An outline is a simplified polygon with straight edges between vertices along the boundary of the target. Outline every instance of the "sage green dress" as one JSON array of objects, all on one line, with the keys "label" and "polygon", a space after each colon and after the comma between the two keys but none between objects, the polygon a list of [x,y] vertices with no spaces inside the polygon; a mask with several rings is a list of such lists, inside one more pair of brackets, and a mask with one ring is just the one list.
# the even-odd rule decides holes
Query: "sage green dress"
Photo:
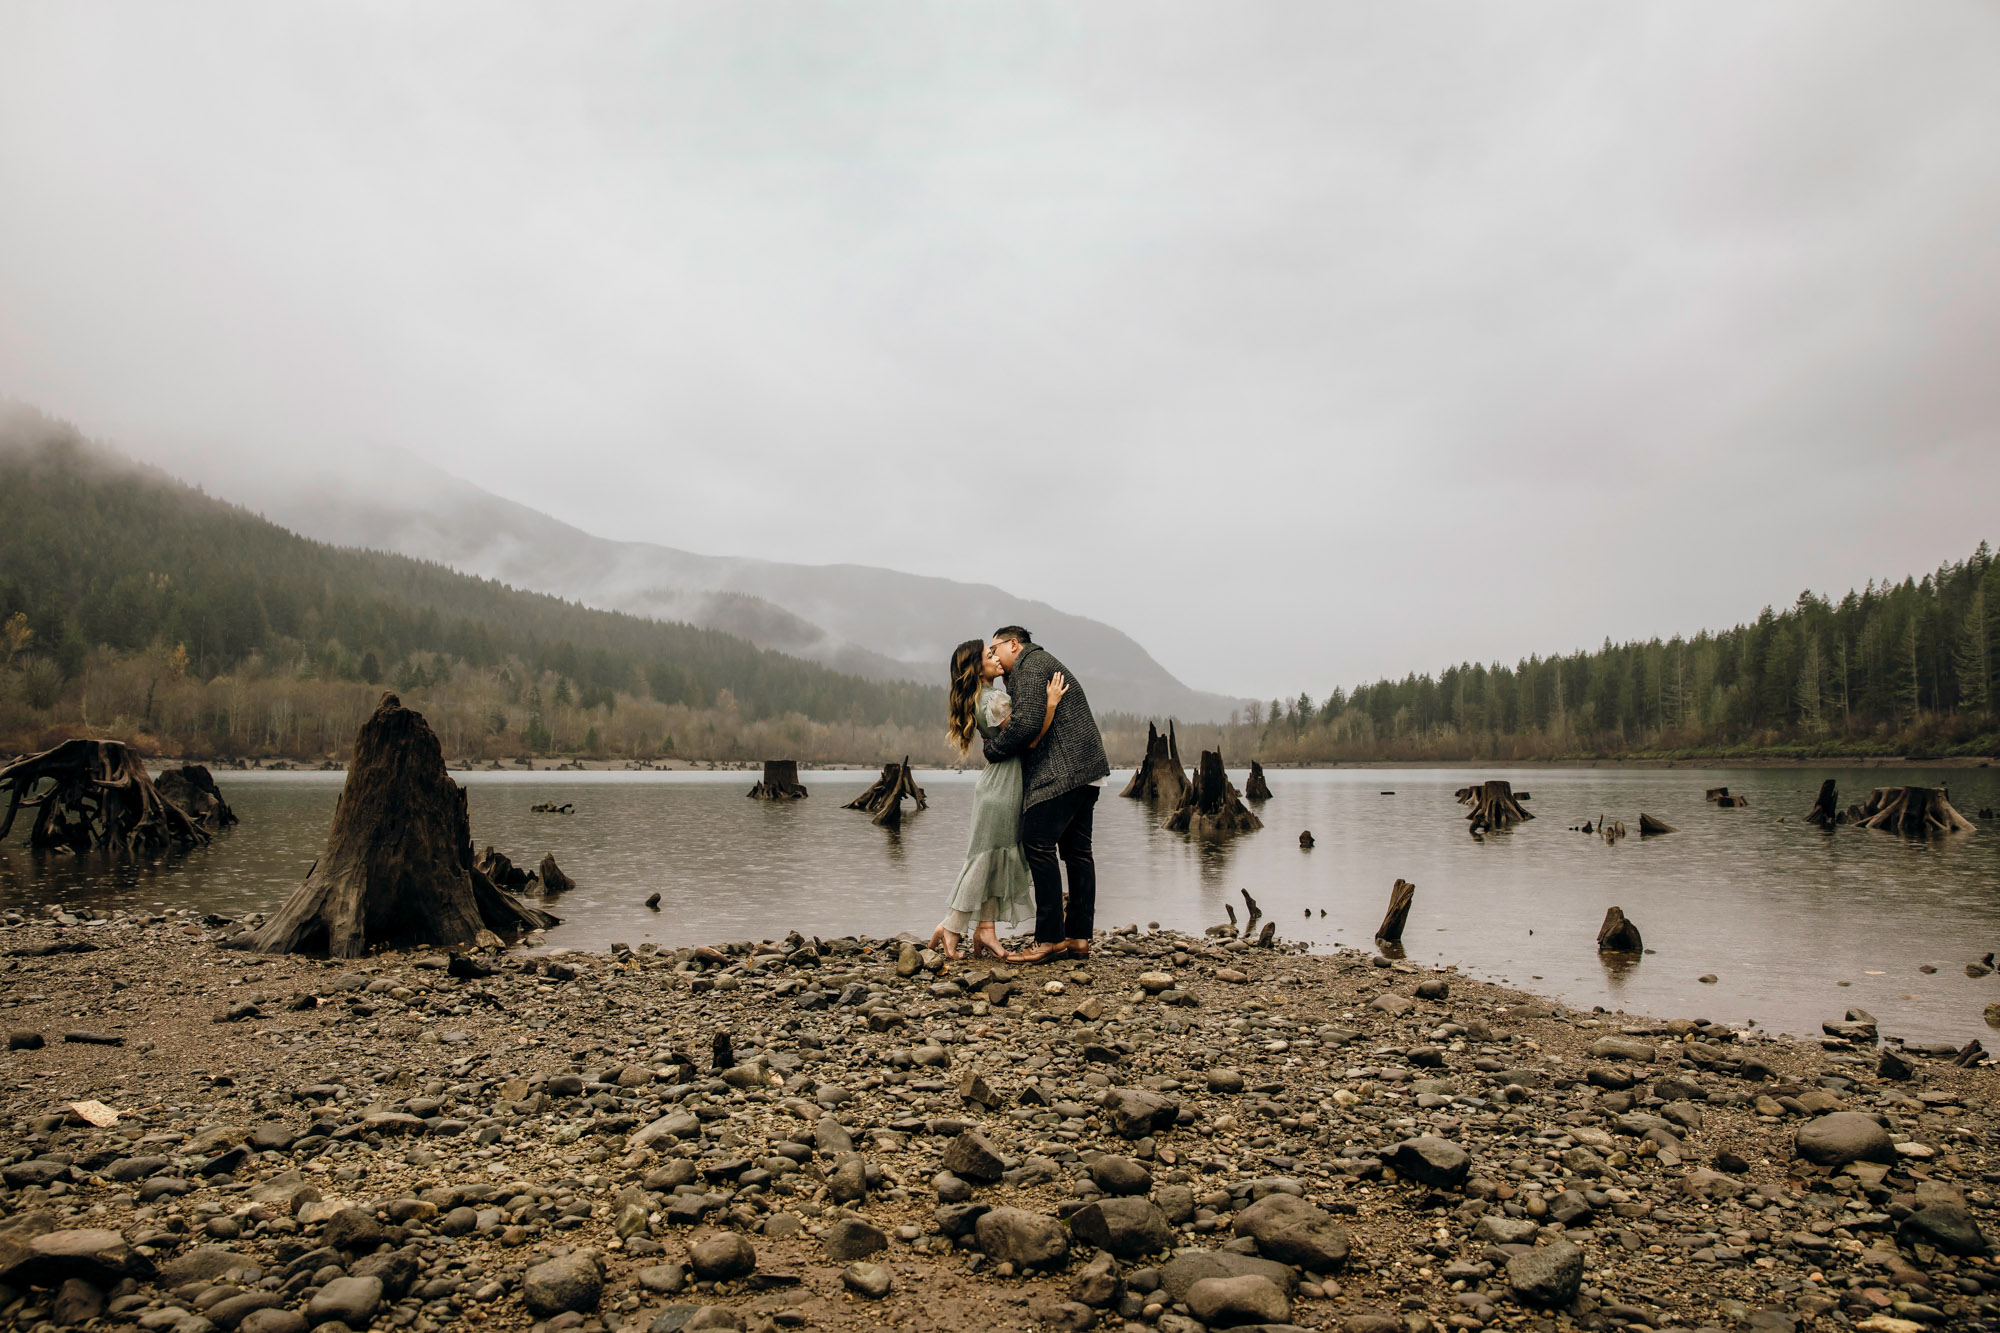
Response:
[{"label": "sage green dress", "polygon": [[[979,923],[987,921],[1011,925],[1035,918],[1032,878],[1018,839],[1023,792],[1022,760],[1016,757],[986,766],[975,787],[971,836],[967,860],[950,898],[943,928],[962,937],[971,935]],[[990,737],[998,731],[1011,703],[1004,688],[997,680],[981,693],[974,714],[980,735]]]}]

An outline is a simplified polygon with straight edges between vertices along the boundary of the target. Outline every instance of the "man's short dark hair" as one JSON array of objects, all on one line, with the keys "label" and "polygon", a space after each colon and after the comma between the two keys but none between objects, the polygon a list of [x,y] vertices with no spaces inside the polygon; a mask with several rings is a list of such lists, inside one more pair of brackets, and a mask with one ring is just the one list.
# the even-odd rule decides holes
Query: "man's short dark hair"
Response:
[{"label": "man's short dark hair", "polygon": [[998,629],[992,634],[992,639],[1012,639],[1023,647],[1031,645],[1033,641],[1029,631],[1017,625],[1008,625]]}]

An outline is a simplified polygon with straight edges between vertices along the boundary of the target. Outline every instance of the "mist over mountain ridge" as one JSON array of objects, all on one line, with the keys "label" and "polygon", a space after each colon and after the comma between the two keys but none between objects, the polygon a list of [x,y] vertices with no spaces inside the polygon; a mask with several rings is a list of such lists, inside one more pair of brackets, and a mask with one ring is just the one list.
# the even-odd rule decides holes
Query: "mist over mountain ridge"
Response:
[{"label": "mist over mountain ridge", "polygon": [[1117,628],[985,585],[854,564],[811,565],[700,554],[651,543],[602,538],[450,474],[399,450],[359,450],[337,467],[308,464],[289,472],[204,452],[163,463],[216,493],[316,541],[401,554],[592,606],[716,629],[866,678],[942,684],[951,648],[1007,622],[1024,624],[1079,674],[1099,710],[1220,722],[1243,700],[1195,690],[1168,673],[1139,643]]}]

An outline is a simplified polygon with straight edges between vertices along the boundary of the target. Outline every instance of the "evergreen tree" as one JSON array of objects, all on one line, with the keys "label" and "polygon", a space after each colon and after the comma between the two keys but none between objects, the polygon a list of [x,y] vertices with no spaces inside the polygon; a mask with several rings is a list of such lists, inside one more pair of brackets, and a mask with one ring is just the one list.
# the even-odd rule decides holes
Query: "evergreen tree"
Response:
[{"label": "evergreen tree", "polygon": [[1985,591],[1983,585],[1974,588],[1962,623],[1954,656],[1954,665],[1958,689],[1958,706],[1963,711],[1984,712],[1989,708],[1991,697],[1991,673],[1985,610]]},{"label": "evergreen tree", "polygon": [[1800,655],[1795,700],[1800,722],[1810,733],[1816,734],[1824,730],[1822,711],[1822,667],[1817,636],[1809,636]]}]

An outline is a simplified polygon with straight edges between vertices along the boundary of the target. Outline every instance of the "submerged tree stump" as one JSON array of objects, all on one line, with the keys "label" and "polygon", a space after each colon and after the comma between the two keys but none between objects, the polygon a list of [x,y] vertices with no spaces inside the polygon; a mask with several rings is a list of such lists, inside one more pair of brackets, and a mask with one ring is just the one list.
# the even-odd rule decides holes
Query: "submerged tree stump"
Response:
[{"label": "submerged tree stump", "polygon": [[1271,798],[1271,791],[1259,762],[1252,760],[1250,767],[1250,772],[1244,788],[1244,799],[1249,800],[1267,800]]},{"label": "submerged tree stump", "polygon": [[208,768],[197,763],[163,771],[155,783],[161,795],[186,813],[205,828],[212,830],[235,825],[240,821],[223,798]]},{"label": "submerged tree stump", "polygon": [[489,845],[474,859],[475,868],[486,876],[499,889],[509,892],[525,891],[537,881],[536,873],[517,866],[505,855]]},{"label": "submerged tree stump", "polygon": [[863,794],[842,808],[866,811],[873,816],[872,822],[880,827],[899,828],[902,817],[901,801],[907,796],[915,799],[917,812],[927,808],[926,794],[914,783],[908,755],[903,762],[886,764],[881,775]]},{"label": "submerged tree stump", "polygon": [[1727,786],[1706,789],[1705,799],[1710,802],[1717,802],[1724,798],[1729,797],[1730,793]]},{"label": "submerged tree stump", "polygon": [[1638,821],[1640,836],[1648,836],[1674,833],[1680,831],[1675,827],[1646,813],[1641,812]]},{"label": "submerged tree stump", "polygon": [[538,873],[543,886],[543,894],[553,894],[567,891],[576,887],[574,882],[559,866],[551,853],[546,853],[538,868]]},{"label": "submerged tree stump", "polygon": [[1394,884],[1387,912],[1374,936],[1378,942],[1400,943],[1413,902],[1415,885],[1398,877]]},{"label": "submerged tree stump", "polygon": [[1626,918],[1620,907],[1613,906],[1608,909],[1598,935],[1597,947],[1600,952],[1637,954],[1643,952],[1643,941],[1639,928]]},{"label": "submerged tree stump", "polygon": [[1534,818],[1519,802],[1507,780],[1487,780],[1482,784],[1461,788],[1455,794],[1459,803],[1473,807],[1467,817],[1470,831],[1501,830]]},{"label": "submerged tree stump", "polygon": [[1149,721],[1146,755],[1120,796],[1137,799],[1162,800],[1178,804],[1188,788],[1188,779],[1178,755],[1177,742],[1171,719],[1164,737]]},{"label": "submerged tree stump", "polygon": [[1163,826],[1170,831],[1207,835],[1257,830],[1262,827],[1262,820],[1247,808],[1226,774],[1219,751],[1203,751],[1191,782]]},{"label": "submerged tree stump", "polygon": [[38,810],[28,841],[33,848],[77,852],[95,849],[124,850],[198,846],[210,842],[210,835],[198,821],[156,788],[138,755],[121,741],[74,739],[0,767],[0,794],[8,803],[0,819],[0,841],[7,836],[20,809]]},{"label": "submerged tree stump", "polygon": [[1805,817],[1805,822],[1830,831],[1843,820],[1838,804],[1836,780],[1830,778],[1823,781],[1813,807]]},{"label": "submerged tree stump", "polygon": [[437,738],[422,716],[388,693],[357,732],[351,762],[324,850],[304,881],[268,923],[251,937],[251,948],[267,953],[307,952],[353,958],[383,947],[453,947],[498,945],[504,937],[557,925],[557,918],[527,906],[496,886],[474,863],[465,791],[450,778]]},{"label": "submerged tree stump", "polygon": [[1919,836],[1976,830],[1976,826],[1951,807],[1946,789],[1911,786],[1876,788],[1861,809],[1859,822],[1862,827],[1902,833],[1907,836]]},{"label": "submerged tree stump", "polygon": [[1299,845],[1302,850],[1311,850],[1315,844],[1315,838],[1309,829],[1299,833]]},{"label": "submerged tree stump", "polygon": [[799,782],[797,764],[795,760],[766,760],[763,764],[762,780],[749,791],[748,796],[755,799],[770,800],[802,799],[808,796],[807,789]]}]

